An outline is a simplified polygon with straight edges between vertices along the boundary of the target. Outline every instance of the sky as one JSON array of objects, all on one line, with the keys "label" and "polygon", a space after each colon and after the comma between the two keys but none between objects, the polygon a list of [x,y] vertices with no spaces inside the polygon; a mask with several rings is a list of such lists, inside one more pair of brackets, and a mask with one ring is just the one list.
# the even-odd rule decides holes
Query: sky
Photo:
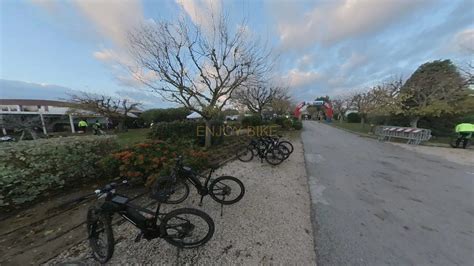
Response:
[{"label": "sky", "polygon": [[66,1],[44,0],[1,0],[0,8],[0,98],[47,99],[63,99],[68,97],[68,93],[82,91],[123,97],[142,102],[146,108],[155,107],[164,108],[174,106],[139,82],[122,67],[131,59],[127,54],[128,34],[135,26],[154,21],[174,21],[183,16],[196,24],[207,27],[210,12],[223,12],[229,16],[229,22],[237,28],[244,23],[250,34],[269,47],[278,58],[274,71],[280,82],[288,86],[291,95],[295,102],[311,100],[319,96],[328,95],[334,97],[346,94],[354,90],[363,90],[375,84],[397,77],[407,78],[420,64],[439,59],[449,59],[461,66],[474,61],[474,0],[293,0],[70,0]]}]

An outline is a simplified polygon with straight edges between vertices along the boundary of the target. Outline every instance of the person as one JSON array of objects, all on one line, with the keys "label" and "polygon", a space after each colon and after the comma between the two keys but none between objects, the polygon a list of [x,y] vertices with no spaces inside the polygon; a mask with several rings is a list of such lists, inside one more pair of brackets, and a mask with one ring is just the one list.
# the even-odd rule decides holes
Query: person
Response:
[{"label": "person", "polygon": [[80,131],[84,132],[85,134],[86,132],[86,130],[88,126],[87,122],[83,119],[81,119],[78,124],[79,130]]},{"label": "person", "polygon": [[99,120],[96,120],[94,124],[92,126],[94,135],[99,135],[101,132],[101,123],[100,125]]},{"label": "person", "polygon": [[463,142],[463,148],[465,149],[467,146],[468,142],[471,137],[473,132],[474,132],[474,124],[466,123],[460,123],[462,124],[458,124],[455,128],[455,131],[458,135],[458,137],[456,141],[456,147],[458,147],[461,142],[462,140]]}]

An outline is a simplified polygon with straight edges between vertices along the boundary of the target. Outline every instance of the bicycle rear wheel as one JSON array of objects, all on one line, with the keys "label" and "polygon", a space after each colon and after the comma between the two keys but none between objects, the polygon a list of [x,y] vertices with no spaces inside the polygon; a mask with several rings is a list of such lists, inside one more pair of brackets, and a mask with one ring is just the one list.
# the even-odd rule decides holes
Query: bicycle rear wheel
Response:
[{"label": "bicycle rear wheel", "polygon": [[234,204],[242,199],[245,193],[245,188],[242,182],[238,179],[234,177],[230,176],[222,176],[215,179],[209,186],[209,195],[217,202],[226,205]]},{"label": "bicycle rear wheel", "polygon": [[245,147],[245,148],[241,150],[237,153],[237,157],[240,161],[244,162],[248,162],[252,160],[254,156],[252,149],[248,148],[250,147]]},{"label": "bicycle rear wheel", "polygon": [[160,225],[160,231],[162,236],[168,243],[181,248],[194,248],[203,245],[211,239],[215,230],[215,226],[213,221],[209,215],[197,209],[185,208],[174,210],[173,211],[165,215]]},{"label": "bicycle rear wheel", "polygon": [[294,148],[292,144],[288,141],[282,141],[278,143],[280,144],[278,145],[286,146],[284,147],[288,148],[290,155],[294,150]]},{"label": "bicycle rear wheel", "polygon": [[94,259],[101,263],[105,263],[112,257],[114,250],[114,241],[113,232],[111,224],[111,216],[107,214],[103,213],[98,209],[93,207],[88,210],[86,223],[87,225],[89,244],[92,250],[93,255]]},{"label": "bicycle rear wheel", "polygon": [[278,165],[282,163],[286,158],[285,153],[280,147],[273,147],[275,148],[271,148],[265,155],[265,159],[269,164],[274,165]]}]

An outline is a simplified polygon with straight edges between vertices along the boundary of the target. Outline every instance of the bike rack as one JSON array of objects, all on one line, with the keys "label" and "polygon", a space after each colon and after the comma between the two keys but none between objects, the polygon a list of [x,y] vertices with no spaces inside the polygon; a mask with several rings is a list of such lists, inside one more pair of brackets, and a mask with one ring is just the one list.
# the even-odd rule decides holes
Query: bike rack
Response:
[{"label": "bike rack", "polygon": [[408,139],[407,144],[417,145],[424,141],[428,141],[431,137],[431,129],[416,128],[406,127],[384,126],[377,126],[375,129],[375,135],[377,135],[379,141],[390,141],[391,138],[395,138]]}]

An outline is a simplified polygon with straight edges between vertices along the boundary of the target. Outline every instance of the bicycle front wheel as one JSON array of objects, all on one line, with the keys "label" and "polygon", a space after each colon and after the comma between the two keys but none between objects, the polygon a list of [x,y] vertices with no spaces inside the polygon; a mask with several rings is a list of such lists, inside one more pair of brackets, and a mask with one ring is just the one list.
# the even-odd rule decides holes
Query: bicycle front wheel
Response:
[{"label": "bicycle front wheel", "polygon": [[288,149],[290,154],[294,151],[294,148],[292,144],[288,141],[283,141],[279,142],[279,144],[280,146],[284,146]]},{"label": "bicycle front wheel", "polygon": [[88,210],[86,223],[87,225],[89,244],[92,250],[93,255],[94,259],[101,263],[105,263],[112,257],[114,250],[114,241],[113,232],[111,224],[111,216],[101,212],[98,208],[93,207]]},{"label": "bicycle front wheel", "polygon": [[164,240],[175,246],[182,248],[194,248],[203,245],[211,239],[215,230],[215,226],[213,221],[209,215],[202,211],[195,209],[185,208],[173,210],[173,211],[165,215],[160,225],[160,231]]},{"label": "bicycle front wheel", "polygon": [[215,179],[209,186],[209,195],[217,202],[226,205],[234,204],[242,199],[245,193],[245,188],[242,182],[238,179],[234,177],[230,176],[222,176]]},{"label": "bicycle front wheel", "polygon": [[281,149],[285,148],[286,149],[283,145],[282,147],[277,147],[270,149],[272,150],[267,151],[265,155],[265,159],[269,164],[274,165],[278,165],[282,163],[287,157],[285,156],[285,152]]}]

